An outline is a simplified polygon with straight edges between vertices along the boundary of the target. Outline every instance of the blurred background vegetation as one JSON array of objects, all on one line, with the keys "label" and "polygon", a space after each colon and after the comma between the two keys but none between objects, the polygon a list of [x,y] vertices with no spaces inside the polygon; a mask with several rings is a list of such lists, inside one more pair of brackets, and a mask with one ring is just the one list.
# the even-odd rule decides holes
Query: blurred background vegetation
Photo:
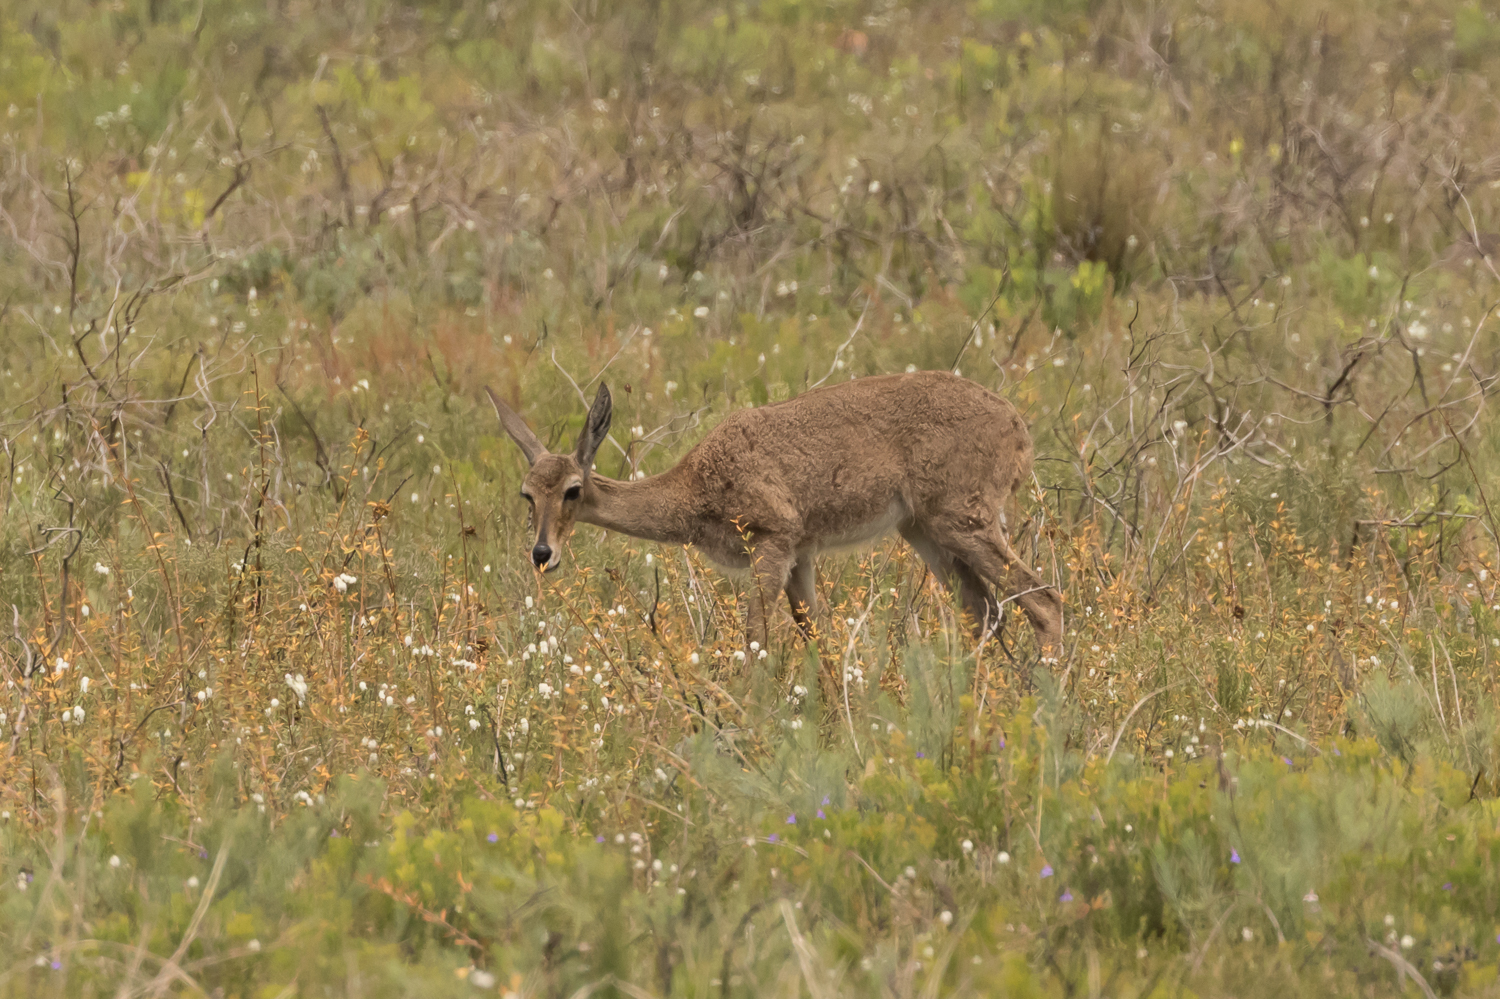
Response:
[{"label": "blurred background vegetation", "polygon": [[[1500,437],[1487,409],[1500,377],[1500,14],[1470,0],[806,2],[299,2],[10,0],[0,11],[0,540],[0,994],[35,995],[964,995],[1378,992],[1489,994],[1500,962],[1497,701]],[[1038,672],[1024,626],[975,652],[941,591],[899,544],[824,560],[822,641],[811,651],[784,637],[754,669],[741,666],[734,586],[693,555],[579,529],[562,578],[536,581],[516,489],[523,466],[478,391],[490,383],[558,447],[572,440],[595,382],[615,390],[615,430],[598,463],[610,475],[661,472],[725,413],[851,378],[911,368],[955,369],[1015,401],[1034,429],[1038,472],[1013,521],[1020,549],[1066,592],[1070,653],[1063,670]],[[838,704],[818,704],[818,660],[840,679]]]}]

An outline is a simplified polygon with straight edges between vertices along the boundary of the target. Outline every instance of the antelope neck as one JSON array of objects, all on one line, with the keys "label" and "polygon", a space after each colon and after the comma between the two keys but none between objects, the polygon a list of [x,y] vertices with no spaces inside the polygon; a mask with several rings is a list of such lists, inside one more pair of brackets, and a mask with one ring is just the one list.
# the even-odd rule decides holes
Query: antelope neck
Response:
[{"label": "antelope neck", "polygon": [[666,472],[630,483],[593,474],[594,502],[578,515],[579,520],[640,539],[669,544],[689,544],[693,542],[693,510],[683,499],[693,493],[687,488],[686,475],[678,467]]}]

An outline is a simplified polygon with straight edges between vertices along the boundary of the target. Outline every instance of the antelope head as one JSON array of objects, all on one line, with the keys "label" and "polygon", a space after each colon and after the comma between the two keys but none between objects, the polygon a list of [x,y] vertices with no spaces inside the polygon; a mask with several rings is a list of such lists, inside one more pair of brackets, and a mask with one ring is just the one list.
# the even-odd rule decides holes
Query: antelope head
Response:
[{"label": "antelope head", "polygon": [[592,480],[592,465],[596,452],[608,433],[612,415],[612,400],[607,387],[601,383],[572,455],[549,453],[525,422],[486,387],[504,430],[521,449],[530,466],[520,490],[530,509],[530,523],[536,534],[530,560],[539,571],[546,572],[556,567],[560,560],[562,547],[569,537],[581,511],[589,508],[596,498],[596,490]]}]

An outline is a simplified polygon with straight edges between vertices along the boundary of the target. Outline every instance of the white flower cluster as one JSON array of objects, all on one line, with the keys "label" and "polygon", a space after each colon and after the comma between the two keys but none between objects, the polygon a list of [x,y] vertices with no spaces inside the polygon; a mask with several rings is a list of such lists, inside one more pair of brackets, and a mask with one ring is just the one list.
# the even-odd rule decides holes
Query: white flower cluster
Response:
[{"label": "white flower cluster", "polygon": [[131,120],[132,111],[130,104],[123,104],[115,111],[102,114],[95,117],[94,124],[99,128],[107,130],[113,125],[117,123],[123,124]]}]

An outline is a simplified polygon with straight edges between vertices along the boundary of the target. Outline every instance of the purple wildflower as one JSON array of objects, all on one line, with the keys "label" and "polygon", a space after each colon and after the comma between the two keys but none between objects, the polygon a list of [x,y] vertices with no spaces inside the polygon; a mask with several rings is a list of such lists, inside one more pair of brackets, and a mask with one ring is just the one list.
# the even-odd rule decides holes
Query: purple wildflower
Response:
[{"label": "purple wildflower", "polygon": [[330,831],[329,838],[340,838],[340,833],[336,828]]},{"label": "purple wildflower", "polygon": [[795,813],[788,815],[786,820],[786,824],[790,825],[794,825],[797,823],[797,819]]},{"label": "purple wildflower", "polygon": [[775,844],[774,843],[778,842],[779,838],[778,834],[772,832],[767,838],[767,842]]},{"label": "purple wildflower", "polygon": [[819,808],[816,814],[816,818],[820,820],[827,819],[823,809]]},{"label": "purple wildflower", "polygon": [[1232,864],[1241,864],[1241,859],[1236,850],[1232,848],[1230,860]]},{"label": "purple wildflower", "polygon": [[830,803],[830,797],[826,794],[821,801],[821,805],[827,807]]},{"label": "purple wildflower", "polygon": [[1293,766],[1293,760],[1289,757],[1283,756],[1282,760],[1285,764],[1289,766]]},{"label": "purple wildflower", "polygon": [[[498,842],[498,834],[495,832],[490,832],[486,838],[489,843],[493,844]],[[602,837],[599,838],[602,842]]]},{"label": "purple wildflower", "polygon": [[606,838],[602,835],[597,835],[595,839],[595,843],[604,843]]},{"label": "purple wildflower", "polygon": [[916,752],[915,757],[918,759],[925,759],[925,753],[918,751],[920,752]]},{"label": "purple wildflower", "polygon": [[55,971],[60,970],[62,966],[60,962],[54,959],[51,963],[51,969]]},{"label": "purple wildflower", "polygon": [[1044,879],[1053,876],[1054,872],[1051,864],[1046,864],[1042,869],[1040,873],[1040,878]]},{"label": "purple wildflower", "polygon": [[1059,898],[1059,901],[1064,903],[1073,901],[1074,897],[1070,890],[1066,888]]},{"label": "purple wildflower", "polygon": [[1442,886],[1443,890],[1448,891],[1453,891],[1453,885],[1450,881]]}]

